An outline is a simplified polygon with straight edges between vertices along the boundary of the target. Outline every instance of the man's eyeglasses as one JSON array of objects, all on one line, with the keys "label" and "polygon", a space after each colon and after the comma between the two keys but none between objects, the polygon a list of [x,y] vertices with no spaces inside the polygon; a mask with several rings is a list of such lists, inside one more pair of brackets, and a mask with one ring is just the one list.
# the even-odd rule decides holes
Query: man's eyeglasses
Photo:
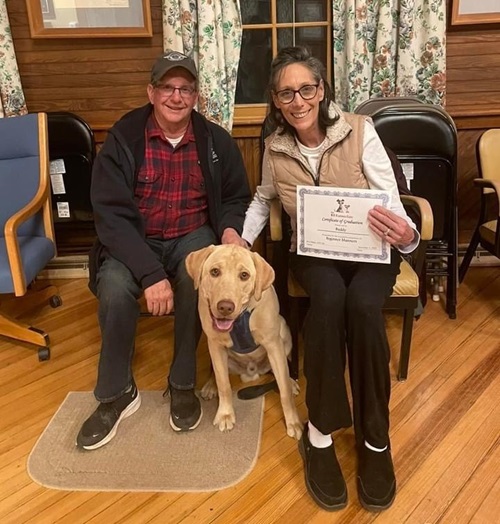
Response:
[{"label": "man's eyeglasses", "polygon": [[166,83],[165,85],[159,85],[155,86],[155,89],[159,90],[163,95],[169,97],[173,95],[176,90],[178,91],[181,97],[186,98],[192,96],[195,91],[195,88],[191,86],[187,86],[175,87]]},{"label": "man's eyeglasses", "polygon": [[309,85],[303,85],[299,90],[286,89],[276,92],[275,94],[279,101],[284,104],[288,104],[292,102],[295,98],[296,93],[299,93],[301,97],[305,100],[309,100],[315,97],[319,86],[319,84],[311,84]]}]

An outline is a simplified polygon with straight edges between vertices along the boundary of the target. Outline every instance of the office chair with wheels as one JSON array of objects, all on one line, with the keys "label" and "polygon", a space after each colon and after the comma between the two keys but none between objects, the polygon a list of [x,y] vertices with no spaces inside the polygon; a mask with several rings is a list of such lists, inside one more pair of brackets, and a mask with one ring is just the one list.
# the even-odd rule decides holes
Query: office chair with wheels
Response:
[{"label": "office chair with wheels", "polygon": [[479,218],[471,240],[459,269],[459,282],[463,281],[473,256],[479,244],[490,253],[496,257],[500,258],[500,128],[486,130],[481,136],[477,144],[476,151],[477,161],[480,177],[473,180],[474,185],[481,190],[481,201]]},{"label": "office chair with wheels", "polygon": [[52,308],[62,304],[54,285],[39,289],[32,284],[39,273],[56,254],[56,250],[51,210],[47,137],[47,118],[45,112],[23,116],[0,119],[0,324],[0,335],[31,343],[40,347],[38,354],[40,360],[50,359],[49,336],[43,331],[19,321],[14,317],[26,307],[32,307],[48,299]]}]

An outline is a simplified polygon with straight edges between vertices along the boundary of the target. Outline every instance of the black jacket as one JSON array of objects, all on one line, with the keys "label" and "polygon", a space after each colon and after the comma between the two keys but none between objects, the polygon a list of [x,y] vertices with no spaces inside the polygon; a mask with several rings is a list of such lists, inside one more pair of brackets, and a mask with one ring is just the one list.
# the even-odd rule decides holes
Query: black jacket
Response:
[{"label": "black jacket", "polygon": [[[163,267],[145,241],[145,225],[134,198],[137,176],[145,155],[145,129],[147,120],[152,110],[152,105],[148,104],[124,115],[111,129],[95,161],[92,174],[91,195],[95,225],[98,237],[90,253],[89,269],[90,275],[89,287],[95,294],[95,284],[97,272],[105,251],[126,265],[144,289],[167,277]],[[194,110],[192,120],[199,160],[207,191],[209,218],[210,224],[220,239],[225,228],[232,227],[241,234],[246,210],[251,196],[243,160],[237,144],[223,128],[209,121]]]}]

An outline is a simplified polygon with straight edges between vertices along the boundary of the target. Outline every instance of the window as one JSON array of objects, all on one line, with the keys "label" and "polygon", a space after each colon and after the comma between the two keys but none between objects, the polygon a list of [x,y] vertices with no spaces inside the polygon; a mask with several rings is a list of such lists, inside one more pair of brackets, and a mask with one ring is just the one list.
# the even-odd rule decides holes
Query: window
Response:
[{"label": "window", "polygon": [[240,2],[243,26],[243,32],[235,100],[236,105],[234,120],[235,124],[261,123],[265,115],[267,101],[265,97],[272,59],[281,48],[293,45],[304,45],[311,49],[312,53],[325,64],[329,78],[331,79],[331,2],[327,0],[256,0]]}]

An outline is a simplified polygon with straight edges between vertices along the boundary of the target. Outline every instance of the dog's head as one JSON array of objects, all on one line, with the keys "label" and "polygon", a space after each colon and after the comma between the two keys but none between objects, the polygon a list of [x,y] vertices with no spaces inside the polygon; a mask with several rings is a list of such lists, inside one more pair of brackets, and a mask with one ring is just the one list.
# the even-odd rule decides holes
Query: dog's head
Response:
[{"label": "dog's head", "polygon": [[261,256],[246,249],[235,245],[213,245],[189,254],[186,259],[186,268],[189,275],[193,278],[195,289],[199,289],[200,299],[206,301],[211,314],[214,328],[219,331],[230,331],[235,320],[247,307],[252,298],[256,301],[261,301],[262,293],[271,286],[274,280],[274,270]]}]

